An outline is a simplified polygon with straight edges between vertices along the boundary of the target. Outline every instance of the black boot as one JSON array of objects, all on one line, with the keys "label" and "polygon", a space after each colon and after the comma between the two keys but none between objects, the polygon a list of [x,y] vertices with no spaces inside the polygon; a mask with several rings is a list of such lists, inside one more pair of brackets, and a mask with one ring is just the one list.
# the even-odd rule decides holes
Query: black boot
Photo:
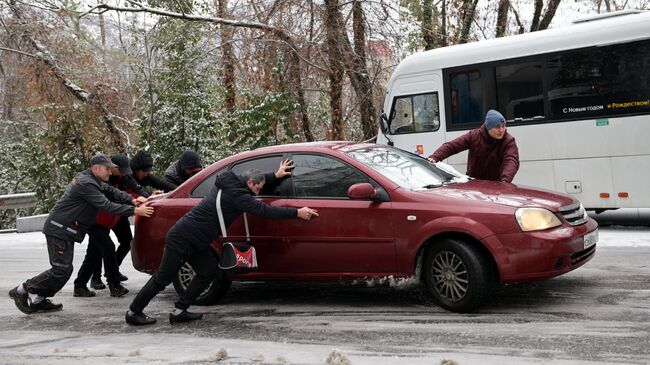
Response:
[{"label": "black boot", "polygon": [[121,284],[117,283],[118,284],[109,283],[110,296],[115,297],[121,297],[125,295],[129,292],[128,289],[124,288]]},{"label": "black boot", "polygon": [[30,299],[28,293],[22,294],[18,294],[17,287],[8,292],[11,299],[13,299],[16,306],[20,311],[26,314],[30,314],[34,312],[30,305]]},{"label": "black boot", "polygon": [[180,314],[176,315],[172,313],[170,313],[169,318],[170,323],[172,324],[177,323],[188,322],[196,320],[201,319],[203,315],[202,313],[194,313],[183,310]]},{"label": "black boot", "polygon": [[51,312],[58,311],[62,310],[63,305],[59,303],[58,305],[54,303],[48,299],[43,299],[43,300],[37,303],[32,303],[31,306],[34,312]]},{"label": "black boot", "polygon": [[152,324],[156,323],[156,319],[148,316],[141,312],[135,312],[128,310],[125,315],[125,319],[128,324],[139,326]]},{"label": "black boot", "polygon": [[90,286],[94,289],[97,290],[101,290],[106,288],[106,285],[102,282],[101,277],[92,277],[90,282]]},{"label": "black boot", "polygon": [[95,292],[88,289],[87,287],[83,286],[84,287],[79,286],[74,288],[73,296],[76,297],[93,297],[97,294]]}]

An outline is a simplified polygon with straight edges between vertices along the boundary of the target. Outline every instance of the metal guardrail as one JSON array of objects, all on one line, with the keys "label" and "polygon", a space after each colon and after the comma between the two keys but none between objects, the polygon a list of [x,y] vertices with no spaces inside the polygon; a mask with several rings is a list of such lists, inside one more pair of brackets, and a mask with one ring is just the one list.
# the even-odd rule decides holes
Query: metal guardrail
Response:
[{"label": "metal guardrail", "polygon": [[36,206],[37,202],[36,193],[20,193],[18,194],[0,195],[0,210],[16,209],[27,208],[32,208]]}]

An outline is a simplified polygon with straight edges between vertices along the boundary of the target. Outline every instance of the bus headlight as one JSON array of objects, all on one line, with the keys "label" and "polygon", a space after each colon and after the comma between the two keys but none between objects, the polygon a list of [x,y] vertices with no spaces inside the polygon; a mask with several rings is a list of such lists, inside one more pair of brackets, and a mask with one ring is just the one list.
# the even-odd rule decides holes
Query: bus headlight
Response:
[{"label": "bus headlight", "polygon": [[518,208],[515,213],[516,220],[523,231],[530,231],[543,230],[561,225],[561,221],[549,210],[541,208]]}]

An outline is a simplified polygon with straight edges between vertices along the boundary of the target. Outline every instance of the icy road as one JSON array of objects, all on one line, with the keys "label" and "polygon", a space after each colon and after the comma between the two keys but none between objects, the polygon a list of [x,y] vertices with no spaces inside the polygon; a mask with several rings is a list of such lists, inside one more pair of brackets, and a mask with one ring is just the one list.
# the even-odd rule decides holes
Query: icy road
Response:
[{"label": "icy road", "polygon": [[[167,318],[176,296],[171,286],[157,297],[147,309],[148,314],[158,319],[158,324],[136,329],[123,322],[128,304],[149,276],[136,272],[126,260],[121,271],[131,279],[124,284],[131,292],[122,298],[111,298],[107,290],[100,290],[95,298],[73,298],[72,279],[53,300],[64,304],[63,311],[49,314],[23,315],[6,294],[14,286],[48,267],[44,235],[38,233],[0,233],[0,280],[3,298],[0,302],[0,364],[395,364],[549,364],[650,364],[650,229],[601,228],[596,258],[572,273],[547,281],[501,288],[489,303],[474,314],[454,314],[433,306],[416,283],[301,284],[275,283],[236,284],[220,304],[208,307],[193,306],[191,310],[205,313],[203,320],[194,323],[170,326]],[[79,268],[86,247],[86,243],[76,246],[74,267]]]}]

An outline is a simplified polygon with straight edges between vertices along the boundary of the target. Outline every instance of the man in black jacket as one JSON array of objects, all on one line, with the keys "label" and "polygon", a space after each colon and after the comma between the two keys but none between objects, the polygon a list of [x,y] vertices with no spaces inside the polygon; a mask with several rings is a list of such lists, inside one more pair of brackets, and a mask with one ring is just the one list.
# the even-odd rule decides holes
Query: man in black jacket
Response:
[{"label": "man in black jacket", "polygon": [[153,167],[153,159],[147,151],[140,150],[130,159],[130,166],[133,172],[133,176],[138,184],[144,187],[148,187],[149,186],[157,190],[168,192],[175,190],[177,185],[153,175],[151,171]]},{"label": "man in black jacket", "polygon": [[[29,314],[41,311],[56,311],[62,309],[62,304],[55,304],[45,298],[54,296],[67,282],[73,271],[73,258],[74,242],[82,242],[89,226],[94,224],[98,210],[103,210],[119,215],[129,216],[135,214],[143,216],[151,216],[153,208],[139,202],[128,194],[120,191],[106,184],[111,174],[111,168],[115,166],[104,154],[97,154],[91,160],[91,167],[77,174],[62,196],[57,202],[44,223],[43,232],[46,238],[51,268],[19,285],[10,291],[9,295],[14,301],[18,309],[24,313]],[[30,298],[29,294],[35,294],[34,299]],[[116,201],[123,204],[112,203]]]},{"label": "man in black jacket", "polygon": [[[121,285],[121,281],[125,281],[129,279],[119,272],[119,267],[130,250],[130,243],[132,239],[132,234],[128,216],[117,216],[101,210],[97,216],[96,223],[88,229],[89,241],[86,256],[79,270],[75,284],[74,297],[91,297],[96,294],[86,287],[89,278],[91,278],[91,288],[98,290],[106,288],[101,279],[101,269],[103,261],[111,296],[120,297],[129,292]],[[112,168],[112,174],[109,178],[109,184],[114,187],[129,194],[135,198],[144,201],[151,194],[136,182],[132,175],[129,160],[125,155],[118,154],[111,157],[111,161],[117,166]],[[119,243],[117,251],[113,242],[109,235],[111,229],[114,233]]]},{"label": "man in black jacket", "polygon": [[159,269],[144,286],[132,302],[125,317],[127,323],[135,325],[154,324],[156,320],[144,314],[143,310],[155,296],[173,281],[179,270],[186,261],[191,264],[196,273],[186,290],[175,304],[175,308],[169,316],[170,323],[185,322],[200,319],[202,314],[189,312],[186,310],[211,282],[216,274],[217,266],[216,258],[212,253],[211,242],[222,233],[220,228],[216,206],[217,193],[222,189],[221,205],[226,228],[244,212],[250,213],[272,219],[285,219],[300,218],[308,221],[313,216],[318,216],[317,211],[307,207],[300,208],[276,207],[261,202],[253,197],[260,192],[264,184],[288,176],[293,165],[292,161],[287,160],[282,162],[276,173],[263,174],[257,170],[250,170],[239,176],[229,170],[216,177],[214,186],[204,199],[174,225],[167,234],[163,256]]},{"label": "man in black jacket", "polygon": [[164,176],[167,181],[178,186],[182,184],[191,177],[202,170],[201,159],[195,151],[191,150],[187,150],[181,154],[180,158],[169,166],[165,171]]}]

